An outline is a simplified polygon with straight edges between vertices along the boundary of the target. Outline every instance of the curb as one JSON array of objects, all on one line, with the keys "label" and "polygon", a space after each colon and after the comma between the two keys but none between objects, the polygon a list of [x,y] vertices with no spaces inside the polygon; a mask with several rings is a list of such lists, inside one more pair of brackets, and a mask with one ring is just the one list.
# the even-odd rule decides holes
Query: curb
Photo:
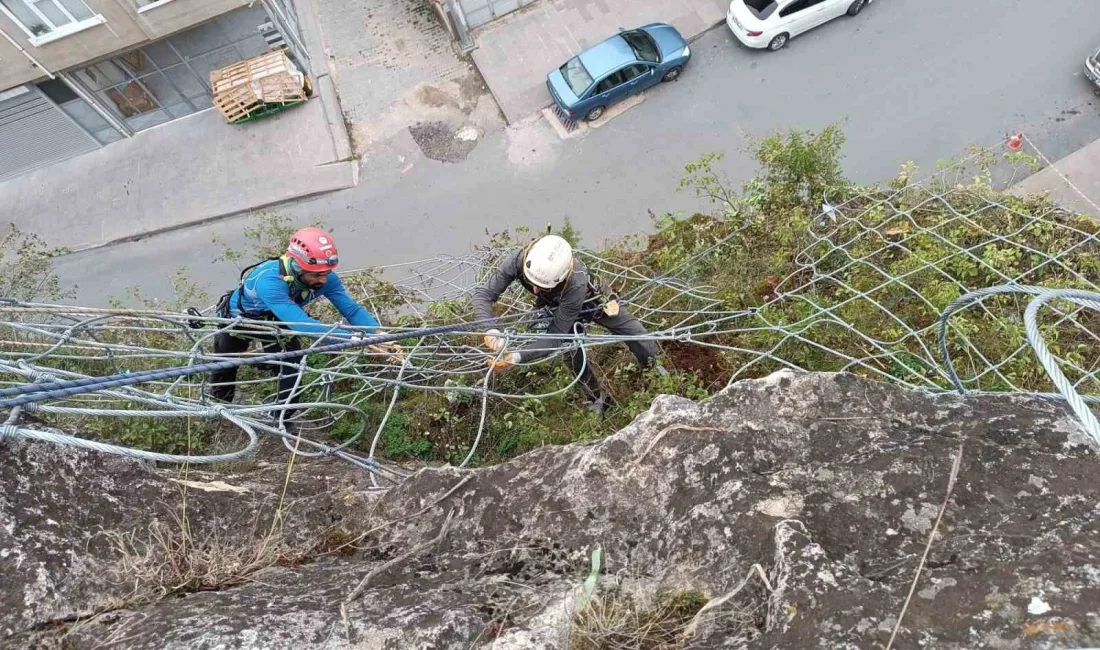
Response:
[{"label": "curb", "polygon": [[334,80],[329,65],[327,50],[324,46],[324,40],[321,28],[316,0],[309,0],[296,8],[302,38],[311,56],[310,61],[320,98],[322,102],[330,136],[333,143],[336,161],[350,160],[353,156],[350,137],[347,129]]},{"label": "curb", "polygon": [[318,167],[347,166],[350,171],[350,183],[345,184],[292,197],[289,197],[228,212],[162,227],[116,238],[102,242],[77,245],[69,248],[68,252],[57,257],[63,257],[138,241],[148,238],[241,217],[250,216],[253,212],[295,201],[306,200],[356,186],[359,178],[359,167],[356,161],[336,161]]},{"label": "curb", "polygon": [[1008,193],[1019,196],[1042,193],[1064,209],[1100,220],[1100,182],[1092,172],[1100,158],[1100,139],[1097,139],[1054,161],[1045,160],[1046,166],[1034,173],[1018,181],[1007,189]]},{"label": "curb", "polygon": [[329,73],[317,78],[320,99],[321,99],[329,132],[332,139],[337,161],[345,161],[353,158],[353,152],[343,115],[334,81]]}]

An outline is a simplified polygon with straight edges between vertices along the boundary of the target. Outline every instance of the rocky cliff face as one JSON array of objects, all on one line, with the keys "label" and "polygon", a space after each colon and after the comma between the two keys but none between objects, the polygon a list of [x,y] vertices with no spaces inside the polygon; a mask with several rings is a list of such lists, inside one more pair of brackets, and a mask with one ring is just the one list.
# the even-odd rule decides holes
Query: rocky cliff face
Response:
[{"label": "rocky cliff face", "polygon": [[[745,584],[721,605],[707,611],[685,648],[884,648],[904,603],[942,503],[959,449],[963,452],[945,515],[910,601],[895,648],[1076,648],[1100,645],[1100,468],[1069,412],[1057,403],[1016,397],[933,396],[843,375],[782,374],[738,383],[704,404],[663,396],[629,427],[597,443],[542,449],[500,466],[476,470],[429,469],[386,494],[377,494],[354,468],[322,463],[297,463],[284,504],[283,543],[302,554],[250,575],[235,585],[149,601],[129,596],[133,586],[110,576],[119,563],[118,544],[99,543],[103,530],[132,531],[141,540],[152,521],[175,522],[182,485],[136,463],[28,444],[7,444],[0,467],[0,557],[5,578],[0,593],[0,642],[14,647],[121,648],[571,648],[572,620],[594,547],[602,548],[603,564],[595,595],[630,594],[637,601],[691,588],[716,599]],[[272,511],[285,483],[285,465],[242,476],[191,475],[187,481],[223,481],[248,493],[187,491],[189,520],[195,539],[218,531],[223,544],[254,544],[271,526]],[[357,599],[340,604],[365,579]]]}]

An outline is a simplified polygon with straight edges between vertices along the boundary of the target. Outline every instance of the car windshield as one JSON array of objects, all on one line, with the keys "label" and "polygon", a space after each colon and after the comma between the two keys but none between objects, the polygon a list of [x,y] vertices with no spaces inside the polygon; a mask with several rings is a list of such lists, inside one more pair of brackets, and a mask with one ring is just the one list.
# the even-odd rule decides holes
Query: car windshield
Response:
[{"label": "car windshield", "polygon": [[762,20],[767,19],[773,13],[778,4],[773,0],[744,0],[746,5],[758,19]]},{"label": "car windshield", "polygon": [[659,52],[656,44],[648,35],[641,31],[631,31],[621,33],[622,37],[632,49],[637,59],[654,63],[658,63],[660,60]]},{"label": "car windshield", "polygon": [[593,80],[591,76],[584,66],[579,57],[575,57],[560,67],[560,72],[571,89],[578,97],[592,84]]}]

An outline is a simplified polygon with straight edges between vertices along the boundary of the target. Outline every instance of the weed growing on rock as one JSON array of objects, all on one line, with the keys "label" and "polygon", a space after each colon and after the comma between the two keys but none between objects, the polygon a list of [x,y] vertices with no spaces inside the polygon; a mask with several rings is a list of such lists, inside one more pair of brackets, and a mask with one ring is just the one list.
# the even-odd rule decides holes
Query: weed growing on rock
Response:
[{"label": "weed growing on rock", "polygon": [[117,568],[118,583],[128,582],[133,585],[133,599],[142,602],[153,601],[168,595],[222,589],[242,583],[252,574],[271,566],[296,566],[306,559],[305,553],[287,544],[278,530],[244,540],[231,537],[215,528],[201,538],[196,538],[185,514],[174,513],[168,522],[156,521],[149,528],[144,539],[135,532],[107,531],[107,538],[120,558]]},{"label": "weed growing on rock", "polygon": [[649,603],[642,603],[636,598],[618,589],[614,589],[601,596],[594,597],[574,616],[570,650],[674,650],[685,646],[684,632],[696,615],[708,602],[706,595],[694,589],[657,592]]}]

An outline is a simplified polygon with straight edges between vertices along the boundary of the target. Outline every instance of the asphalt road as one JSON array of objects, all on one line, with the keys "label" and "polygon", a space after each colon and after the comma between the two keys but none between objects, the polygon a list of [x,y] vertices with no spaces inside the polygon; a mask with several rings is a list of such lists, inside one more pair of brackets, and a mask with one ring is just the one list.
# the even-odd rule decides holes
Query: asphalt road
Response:
[{"label": "asphalt road", "polygon": [[[704,208],[693,196],[675,191],[684,164],[711,150],[726,152],[723,170],[734,183],[748,178],[754,167],[743,151],[746,136],[763,136],[781,128],[814,129],[842,121],[848,137],[845,168],[853,180],[870,182],[889,179],[907,159],[930,171],[936,161],[961,155],[970,144],[994,145],[1006,135],[1022,130],[1054,161],[1100,136],[1100,101],[1081,73],[1082,59],[1100,44],[1100,5],[1094,0],[1061,0],[1053,4],[995,0],[879,0],[857,17],[840,19],[796,39],[781,53],[746,50],[720,25],[693,43],[694,59],[680,81],[653,89],[642,104],[580,138],[562,141],[539,119],[487,134],[464,162],[442,163],[418,156],[409,134],[364,156],[362,184],[351,190],[280,208],[304,222],[319,218],[336,233],[346,267],[386,264],[444,254],[459,254],[485,239],[485,233],[521,225],[536,227],[570,217],[590,247],[604,238],[649,229],[650,214]],[[238,275],[231,265],[211,263],[221,246],[242,247],[246,219],[234,219],[64,258],[57,265],[64,282],[78,285],[78,303],[99,306],[136,284],[149,296],[164,296],[176,267],[188,266],[192,280],[213,291],[233,286]]]}]

